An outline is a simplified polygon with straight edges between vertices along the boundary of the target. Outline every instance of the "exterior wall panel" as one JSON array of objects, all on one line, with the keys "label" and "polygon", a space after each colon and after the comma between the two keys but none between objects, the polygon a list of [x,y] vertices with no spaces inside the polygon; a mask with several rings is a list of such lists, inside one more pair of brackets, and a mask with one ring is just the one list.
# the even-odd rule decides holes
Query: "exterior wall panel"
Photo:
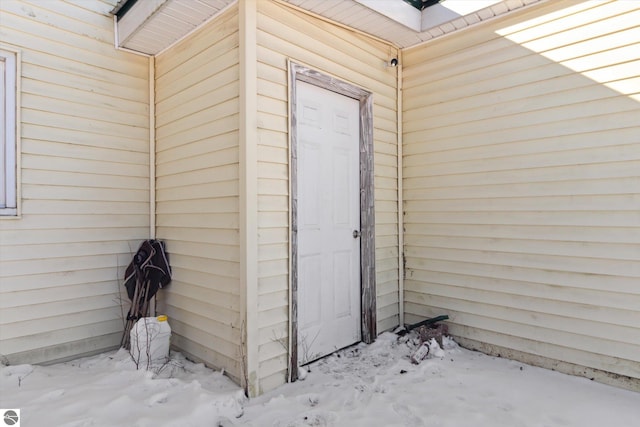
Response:
[{"label": "exterior wall panel", "polygon": [[374,94],[374,165],[376,185],[376,256],[378,307],[378,332],[398,326],[397,221],[397,105],[396,70],[385,66],[387,61],[398,54],[395,48],[296,10],[281,3],[261,0],[258,4],[258,120],[259,156],[258,163],[259,285],[259,325],[260,386],[262,393],[286,381],[289,309],[289,196],[288,83],[287,60],[306,65],[370,91]]},{"label": "exterior wall panel", "polygon": [[540,5],[467,31],[404,52],[404,177],[406,281],[406,314],[409,321],[446,313],[451,317],[451,332],[469,346],[578,374],[629,384],[640,379],[640,288],[640,131],[640,70],[637,65],[640,37],[637,25],[640,6],[634,2],[584,2],[558,1]]},{"label": "exterior wall panel", "polygon": [[239,112],[238,10],[234,7],[156,58],[156,184],[157,236],[166,242],[173,270],[173,282],[164,292],[163,306],[170,319],[173,335],[171,343],[191,357],[226,371],[237,382],[241,377],[241,354],[239,214],[239,151],[238,140]]},{"label": "exterior wall panel", "polygon": [[112,349],[119,345],[124,324],[121,304],[123,271],[140,241],[149,236],[149,158],[148,59],[113,49],[113,19],[109,12],[117,1],[87,2],[81,7],[63,2],[34,2],[13,0],[0,2],[0,45],[20,51],[22,58],[20,82],[21,122],[18,128],[21,138],[21,175],[22,209],[20,218],[0,217],[0,335],[3,358],[11,364],[52,362]]}]

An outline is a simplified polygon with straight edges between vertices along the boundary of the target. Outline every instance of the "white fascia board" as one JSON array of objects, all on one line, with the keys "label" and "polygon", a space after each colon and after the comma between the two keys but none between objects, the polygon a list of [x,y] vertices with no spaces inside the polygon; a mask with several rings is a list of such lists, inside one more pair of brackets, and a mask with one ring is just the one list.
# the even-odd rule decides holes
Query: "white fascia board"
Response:
[{"label": "white fascia board", "polygon": [[479,10],[484,9],[502,1],[503,0],[447,0],[431,6],[422,10],[421,23],[421,31],[425,31],[432,28],[466,15],[473,13]]},{"label": "white fascia board", "polygon": [[421,12],[409,4],[398,0],[354,0],[357,2],[393,20],[415,31],[421,32],[421,24],[422,16]]},{"label": "white fascia board", "polygon": [[117,21],[118,29],[118,44],[123,47],[126,42],[145,22],[157,12],[168,0],[141,0],[143,1],[138,1]]}]

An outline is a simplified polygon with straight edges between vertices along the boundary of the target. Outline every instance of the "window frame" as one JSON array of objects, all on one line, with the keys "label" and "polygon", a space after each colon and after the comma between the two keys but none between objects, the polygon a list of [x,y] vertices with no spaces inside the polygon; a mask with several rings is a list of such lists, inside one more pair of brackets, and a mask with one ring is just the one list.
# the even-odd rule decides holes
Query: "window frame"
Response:
[{"label": "window frame", "polygon": [[3,160],[0,166],[0,173],[4,178],[3,190],[0,194],[0,218],[14,218],[20,216],[20,135],[18,131],[20,124],[20,81],[21,71],[20,66],[21,62],[20,51],[4,45],[0,45],[0,59],[4,64],[4,71],[0,77],[0,82],[4,99],[0,99],[5,109],[0,109],[0,119],[2,123],[2,138],[0,138],[0,149],[3,153]]}]

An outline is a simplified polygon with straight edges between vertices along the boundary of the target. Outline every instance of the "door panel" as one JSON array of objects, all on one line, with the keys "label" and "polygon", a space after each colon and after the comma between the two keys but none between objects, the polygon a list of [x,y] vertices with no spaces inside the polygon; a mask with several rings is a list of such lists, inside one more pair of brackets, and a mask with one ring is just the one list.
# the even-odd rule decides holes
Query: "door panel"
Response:
[{"label": "door panel", "polygon": [[304,82],[297,82],[297,171],[297,196],[298,334],[298,358],[302,365],[360,340],[361,311],[360,306],[360,239],[354,234],[360,227],[359,101]]}]

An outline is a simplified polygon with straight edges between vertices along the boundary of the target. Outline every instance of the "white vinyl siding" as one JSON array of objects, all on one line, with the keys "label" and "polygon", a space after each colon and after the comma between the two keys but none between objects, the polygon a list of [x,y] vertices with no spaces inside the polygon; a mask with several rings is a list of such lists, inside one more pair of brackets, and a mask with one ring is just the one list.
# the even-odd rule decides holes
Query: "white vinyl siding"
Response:
[{"label": "white vinyl siding", "polygon": [[17,156],[16,158],[18,144],[16,130],[19,125],[17,121],[17,101],[18,53],[0,48],[0,122],[1,126],[0,137],[0,216],[17,215]]},{"label": "white vinyl siding", "polygon": [[239,214],[239,157],[238,134],[239,118],[238,11],[234,7],[156,58],[156,165],[157,237],[166,241],[173,272],[173,282],[166,289],[162,306],[166,309],[173,332],[172,344],[188,355],[225,371],[238,382],[241,377],[241,355]]},{"label": "white vinyl siding", "polygon": [[289,314],[289,180],[287,59],[306,65],[373,92],[374,114],[376,234],[377,306],[378,332],[398,326],[397,203],[397,106],[396,69],[386,67],[385,62],[397,55],[397,50],[388,45],[298,11],[283,4],[270,1],[258,1],[258,106],[258,225],[259,359],[260,393],[265,392],[285,382],[287,369],[287,351]]},{"label": "white vinyl siding", "polygon": [[21,188],[22,194],[21,217],[0,219],[0,335],[3,358],[12,364],[50,362],[119,347],[123,326],[123,314],[120,303],[124,268],[140,241],[149,237],[149,201],[148,62],[146,58],[115,50],[113,46],[113,18],[108,13],[117,2],[44,2],[15,0],[0,2],[2,43],[21,53],[20,97]]},{"label": "white vinyl siding", "polygon": [[640,3],[632,1],[553,1],[404,52],[404,185],[407,322],[441,314],[450,315],[450,332],[468,346],[579,374],[598,373],[604,382],[619,375],[640,379],[640,88],[640,30]]}]

